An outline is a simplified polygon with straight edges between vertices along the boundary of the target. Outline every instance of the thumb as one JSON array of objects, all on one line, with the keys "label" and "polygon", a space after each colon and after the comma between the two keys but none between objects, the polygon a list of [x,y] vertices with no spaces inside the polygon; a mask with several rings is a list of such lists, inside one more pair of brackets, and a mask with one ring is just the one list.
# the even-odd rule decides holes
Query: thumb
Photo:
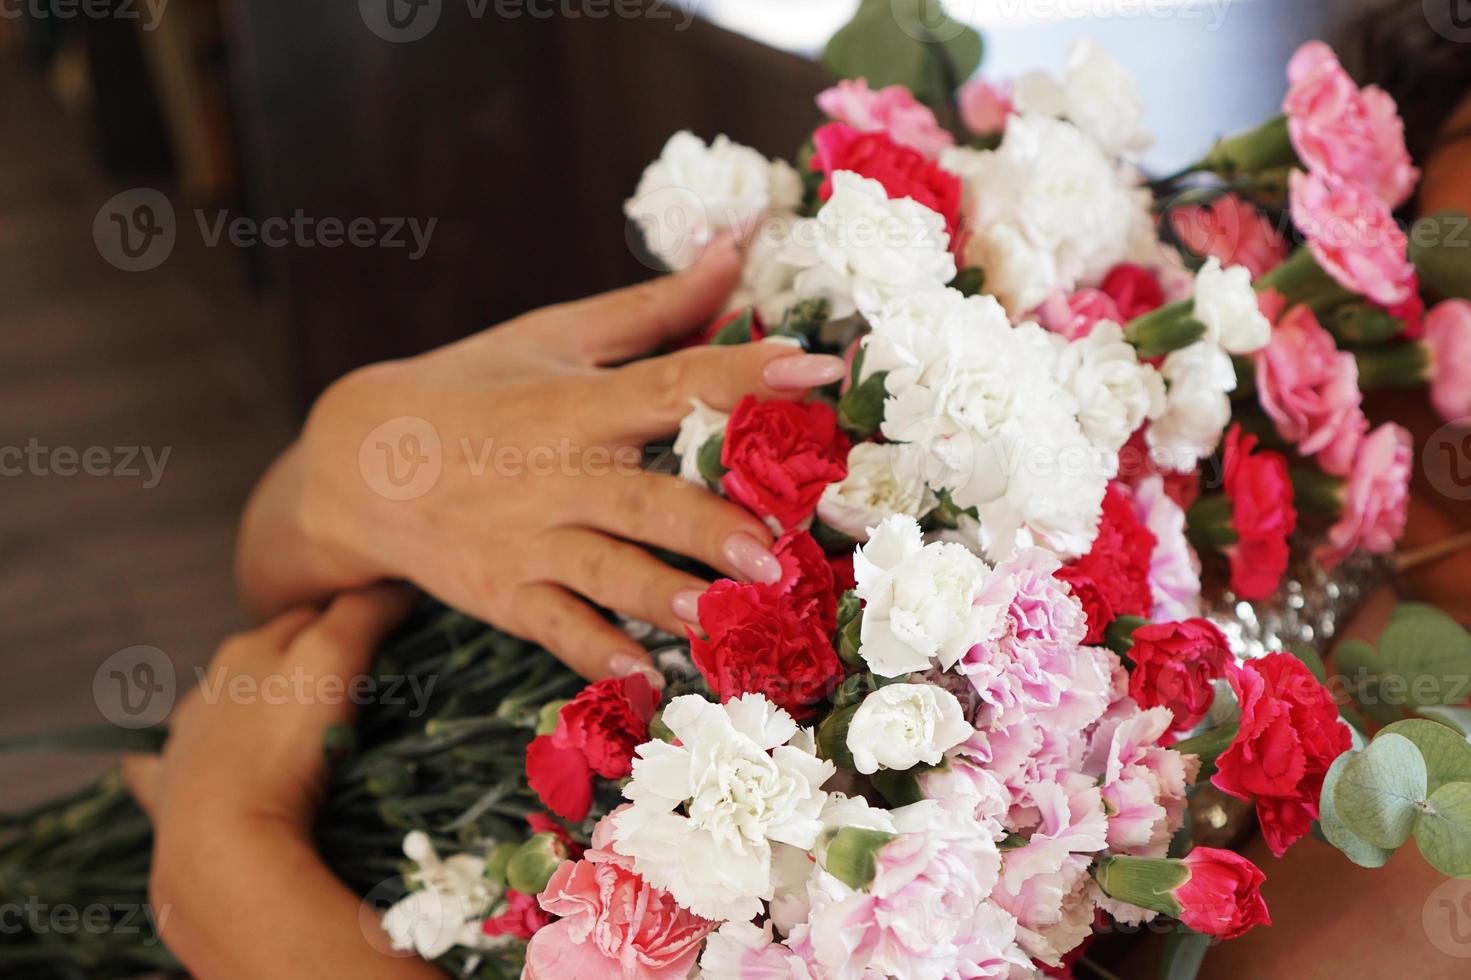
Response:
[{"label": "thumb", "polygon": [[286,656],[313,672],[351,677],[367,672],[380,645],[387,635],[406,618],[414,603],[416,592],[409,586],[395,583],[378,585],[339,594],[316,621],[300,633],[290,645]]}]

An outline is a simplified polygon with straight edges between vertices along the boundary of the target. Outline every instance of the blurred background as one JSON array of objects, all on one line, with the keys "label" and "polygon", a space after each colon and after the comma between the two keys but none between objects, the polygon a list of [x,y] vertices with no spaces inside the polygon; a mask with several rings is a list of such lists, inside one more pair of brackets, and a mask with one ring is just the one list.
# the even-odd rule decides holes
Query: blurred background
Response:
[{"label": "blurred background", "polygon": [[[315,393],[343,372],[369,361],[415,353],[544,304],[621,285],[650,274],[629,246],[619,206],[672,130],[719,134],[789,158],[817,121],[811,96],[831,82],[815,55],[859,0],[440,0],[0,0],[0,526],[0,735],[108,720],[109,657],[138,645],[158,650],[185,688],[225,634],[244,625],[230,579],[235,518],[253,481],[291,436]],[[1060,68],[1071,37],[1093,35],[1139,78],[1159,142],[1145,163],[1162,172],[1195,158],[1219,134],[1275,113],[1286,85],[1281,69],[1297,44],[1315,35],[1333,41],[1357,75],[1408,73],[1397,38],[1427,30],[1422,0],[1396,0],[1367,28],[1360,3],[1322,0],[955,0],[948,12],[982,29],[987,46],[982,72],[1004,78],[1033,67]],[[101,769],[107,761],[0,758],[0,806],[34,801]]]}]

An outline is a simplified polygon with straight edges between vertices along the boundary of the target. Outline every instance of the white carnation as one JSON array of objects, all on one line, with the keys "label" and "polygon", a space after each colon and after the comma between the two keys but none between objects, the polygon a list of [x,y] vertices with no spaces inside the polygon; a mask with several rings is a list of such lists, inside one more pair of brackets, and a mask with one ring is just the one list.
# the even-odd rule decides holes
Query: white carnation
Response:
[{"label": "white carnation", "polygon": [[764,323],[771,326],[777,325],[785,313],[797,300],[794,285],[797,270],[780,257],[794,227],[800,219],[794,212],[782,211],[769,214],[763,219],[745,250],[741,278],[727,305],[727,312],[753,306]]},{"label": "white carnation", "polygon": [[654,886],[667,890],[682,906],[706,918],[748,920],[763,912],[762,901],[774,897],[772,849],[776,842],[810,850],[823,827],[821,815],[827,797],[820,787],[835,771],[832,763],[818,759],[790,715],[758,694],[747,694],[723,704],[712,704],[696,694],[677,697],[665,708],[662,718],[680,744],[652,741],[639,746],[624,794],[633,804],[614,816],[614,851],[633,859],[635,871]]},{"label": "white carnation", "polygon": [[1017,111],[1066,118],[1094,140],[1110,155],[1133,154],[1147,149],[1153,142],[1153,136],[1143,125],[1145,106],[1135,79],[1103,48],[1089,38],[1079,38],[1072,42],[1063,80],[1060,84],[1045,72],[1031,72],[1016,79],[1011,99]]},{"label": "white carnation", "polygon": [[658,158],[645,169],[633,197],[625,202],[624,214],[640,226],[648,249],[672,270],[688,268],[717,232],[729,227],[748,232],[767,210],[794,210],[801,201],[801,179],[785,161],[770,161],[753,149],[718,136],[708,145],[689,131],[679,131],[668,140]]},{"label": "white carnation", "polygon": [[924,449],[911,444],[885,443],[859,443],[851,447],[847,461],[848,473],[842,481],[827,486],[817,506],[817,514],[824,523],[858,540],[866,540],[868,528],[897,513],[918,517],[929,509],[933,497],[927,491],[924,475]]},{"label": "white carnation", "polygon": [[911,516],[894,515],[872,530],[867,544],[857,549],[854,560],[857,596],[864,601],[859,653],[872,671],[886,678],[928,668],[936,659],[946,670],[991,629],[999,610],[977,603],[990,568],[959,543],[924,544],[919,526]]},{"label": "white carnation", "polygon": [[871,774],[882,768],[903,771],[919,764],[938,765],[946,751],[971,737],[975,731],[965,720],[960,703],[951,692],[929,684],[900,683],[882,687],[865,697],[852,717],[847,731],[846,744],[858,773]]},{"label": "white carnation", "polygon": [[1166,397],[1163,380],[1152,366],[1139,363],[1135,348],[1124,339],[1122,327],[1110,321],[1100,321],[1085,337],[1063,344],[1059,358],[1059,379],[1079,403],[1079,420],[1086,435],[1097,445],[1116,453],[1146,419],[1158,417],[1164,410]]},{"label": "white carnation", "polygon": [[1244,266],[1233,266],[1223,269],[1218,259],[1210,257],[1196,275],[1194,296],[1194,317],[1207,327],[1206,339],[1218,345],[1231,354],[1243,355],[1252,353],[1267,345],[1271,335],[1271,322],[1261,313],[1256,292],[1252,286],[1250,273]]},{"label": "white carnation", "polygon": [[497,895],[485,873],[485,859],[468,854],[457,854],[443,860],[437,855],[427,835],[421,831],[412,831],[404,837],[403,852],[417,867],[406,877],[414,890],[387,910],[380,921],[394,950],[411,951],[428,960],[438,959],[454,947],[487,948],[491,941],[481,930],[482,920]]},{"label": "white carnation", "polygon": [[1166,356],[1160,371],[1168,383],[1166,411],[1151,424],[1146,434],[1156,465],[1182,472],[1193,469],[1197,460],[1213,453],[1231,417],[1230,392],[1236,388],[1236,375],[1231,359],[1221,348],[1207,338]]},{"label": "white carnation", "polygon": [[672,450],[680,457],[680,477],[686,481],[701,486],[707,486],[707,482],[699,471],[698,460],[700,449],[712,438],[724,435],[730,415],[712,408],[697,398],[691,398],[692,410],[682,421]]},{"label": "white carnation", "polygon": [[815,217],[797,223],[781,254],[796,269],[795,290],[800,297],[822,296],[829,300],[831,317],[838,320],[857,311],[866,314],[892,297],[928,287],[942,285],[953,279],[956,271],[943,216],[908,198],[890,200],[882,184],[846,170],[832,174],[832,195]]},{"label": "white carnation", "polygon": [[1129,179],[1129,173],[1116,167],[1093,140],[1070,123],[1034,113],[1011,117],[1002,145],[992,152],[953,147],[942,156],[941,164],[961,177],[965,185],[963,212],[972,233],[966,248],[966,265],[980,266],[986,273],[986,290],[997,296],[1015,318],[1034,308],[1055,289],[1070,291],[1082,280],[1100,278],[1128,254],[1147,207],[1148,194]]}]

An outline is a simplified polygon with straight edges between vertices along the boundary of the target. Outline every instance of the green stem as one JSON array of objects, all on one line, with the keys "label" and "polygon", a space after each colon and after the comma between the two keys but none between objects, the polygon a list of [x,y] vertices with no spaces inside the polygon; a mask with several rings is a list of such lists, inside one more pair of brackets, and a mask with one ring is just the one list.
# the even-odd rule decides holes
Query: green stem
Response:
[{"label": "green stem", "polygon": [[1411,342],[1354,352],[1358,365],[1360,387],[1366,390],[1385,387],[1418,387],[1428,382],[1431,365],[1431,356],[1428,348],[1423,343]]}]

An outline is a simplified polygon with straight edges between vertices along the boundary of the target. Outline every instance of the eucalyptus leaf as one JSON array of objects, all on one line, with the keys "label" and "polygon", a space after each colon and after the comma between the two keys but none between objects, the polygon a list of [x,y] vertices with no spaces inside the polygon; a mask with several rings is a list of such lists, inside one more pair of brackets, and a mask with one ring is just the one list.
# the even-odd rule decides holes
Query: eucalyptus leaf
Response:
[{"label": "eucalyptus leaf", "polygon": [[1375,721],[1384,724],[1399,720],[1402,716],[1400,711],[1385,698],[1383,680],[1388,668],[1372,645],[1360,639],[1350,639],[1340,644],[1335,651],[1335,669],[1356,704]]},{"label": "eucalyptus leaf", "polygon": [[1335,790],[1336,812],[1347,829],[1368,843],[1391,850],[1403,844],[1410,834],[1419,808],[1426,799],[1428,778],[1425,764],[1415,743],[1400,735],[1389,734],[1378,737],[1345,765]]},{"label": "eucalyptus leaf", "polygon": [[1471,634],[1446,613],[1435,610],[1414,612],[1393,618],[1378,642],[1379,655],[1391,673],[1404,679],[1403,695],[1411,705],[1422,706],[1456,704],[1464,701],[1471,690]]},{"label": "eucalyptus leaf", "polygon": [[823,65],[840,77],[864,79],[874,88],[895,84],[905,85],[922,101],[937,106],[949,101],[955,89],[978,68],[984,49],[978,32],[947,15],[941,0],[863,0],[855,16],[830,39],[822,55]]},{"label": "eucalyptus leaf", "polygon": [[1454,706],[1433,706],[1420,709],[1419,714],[1423,717],[1452,728],[1465,736],[1471,737],[1471,708]]},{"label": "eucalyptus leaf", "polygon": [[1319,828],[1325,840],[1359,866],[1369,868],[1381,867],[1386,863],[1393,852],[1368,843],[1351,832],[1338,817],[1334,797],[1337,784],[1343,770],[1356,753],[1346,752],[1333,762],[1324,779],[1320,800]]},{"label": "eucalyptus leaf", "polygon": [[1417,846],[1427,861],[1438,870],[1449,876],[1471,876],[1471,783],[1458,782],[1445,785],[1432,794],[1424,812],[1419,814],[1414,829]]},{"label": "eucalyptus leaf", "polygon": [[1421,719],[1409,719],[1387,726],[1376,736],[1376,740],[1390,734],[1400,735],[1414,742],[1424,761],[1427,773],[1427,791],[1432,794],[1444,784],[1458,782],[1471,782],[1471,742],[1454,730],[1434,721]]}]

